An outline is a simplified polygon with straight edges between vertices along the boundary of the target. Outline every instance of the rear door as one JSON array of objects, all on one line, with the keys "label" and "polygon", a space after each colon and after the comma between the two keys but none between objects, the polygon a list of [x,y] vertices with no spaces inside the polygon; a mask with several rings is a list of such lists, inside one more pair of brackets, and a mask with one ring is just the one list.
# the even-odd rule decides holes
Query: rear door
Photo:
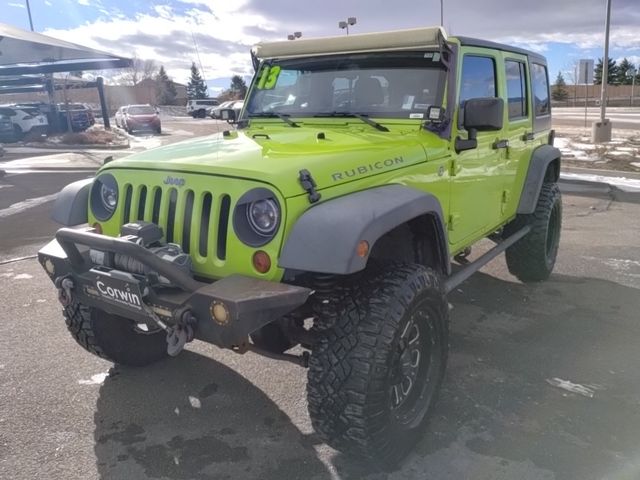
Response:
[{"label": "rear door", "polygon": [[504,187],[503,218],[510,218],[515,214],[520,186],[516,184],[516,179],[524,177],[524,172],[527,168],[533,139],[533,116],[531,110],[531,91],[529,65],[526,56],[508,52],[504,52],[504,77],[506,96],[505,137],[508,142],[508,147],[504,149],[504,167],[503,171]]},{"label": "rear door", "polygon": [[[453,159],[449,227],[449,238],[453,252],[470,241],[480,237],[500,222],[503,190],[503,161],[502,150],[493,148],[495,141],[504,137],[502,131],[477,132],[477,148],[461,152]],[[462,49],[462,66],[460,76],[458,102],[458,135],[463,138],[468,138],[468,133],[462,127],[465,102],[471,98],[492,97],[501,97],[501,53],[496,51],[470,47]]]}]

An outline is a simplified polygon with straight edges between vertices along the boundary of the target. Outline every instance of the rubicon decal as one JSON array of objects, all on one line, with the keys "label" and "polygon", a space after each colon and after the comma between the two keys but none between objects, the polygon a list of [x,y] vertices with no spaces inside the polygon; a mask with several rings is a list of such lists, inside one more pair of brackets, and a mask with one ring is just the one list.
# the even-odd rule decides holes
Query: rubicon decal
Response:
[{"label": "rubicon decal", "polygon": [[110,299],[116,302],[125,304],[131,307],[137,308],[141,308],[141,301],[139,295],[131,292],[127,290],[123,290],[106,285],[100,280],[96,282],[96,286],[101,295]]},{"label": "rubicon decal", "polygon": [[333,173],[331,176],[333,181],[345,180],[345,179],[363,175],[370,173],[374,173],[378,171],[387,169],[399,164],[403,164],[405,159],[401,156],[399,157],[391,158],[360,166],[340,172]]}]

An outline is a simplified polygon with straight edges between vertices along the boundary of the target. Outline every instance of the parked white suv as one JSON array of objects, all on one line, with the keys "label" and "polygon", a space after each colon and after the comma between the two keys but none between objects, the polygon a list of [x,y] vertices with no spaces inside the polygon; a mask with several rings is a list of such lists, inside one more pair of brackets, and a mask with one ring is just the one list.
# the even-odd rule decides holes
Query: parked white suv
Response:
[{"label": "parked white suv", "polygon": [[36,108],[19,106],[0,106],[0,114],[9,117],[13,125],[16,139],[19,139],[28,134],[47,134],[48,122],[47,117]]},{"label": "parked white suv", "polygon": [[205,99],[196,99],[188,100],[186,107],[188,114],[195,118],[204,118],[206,115],[206,110],[219,104],[218,100],[211,98],[207,98]]}]

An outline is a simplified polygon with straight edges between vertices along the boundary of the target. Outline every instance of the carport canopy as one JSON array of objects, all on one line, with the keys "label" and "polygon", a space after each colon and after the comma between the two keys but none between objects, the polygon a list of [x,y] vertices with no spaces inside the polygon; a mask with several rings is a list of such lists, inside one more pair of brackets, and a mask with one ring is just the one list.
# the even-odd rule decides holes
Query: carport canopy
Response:
[{"label": "carport canopy", "polygon": [[41,34],[24,30],[7,24],[0,23],[0,76],[8,76],[103,69],[118,68],[125,68],[131,66],[131,59],[117,56],[101,51],[88,48]]},{"label": "carport canopy", "polygon": [[[56,87],[51,74],[55,73],[120,68],[126,68],[132,66],[132,60],[105,52],[89,48],[34,32],[28,31],[0,22],[0,93],[20,93],[42,91],[47,91],[53,104],[53,92]],[[100,99],[101,107],[106,129],[110,128],[103,88],[103,80],[100,76],[96,82],[86,82],[85,86],[97,87]]]}]

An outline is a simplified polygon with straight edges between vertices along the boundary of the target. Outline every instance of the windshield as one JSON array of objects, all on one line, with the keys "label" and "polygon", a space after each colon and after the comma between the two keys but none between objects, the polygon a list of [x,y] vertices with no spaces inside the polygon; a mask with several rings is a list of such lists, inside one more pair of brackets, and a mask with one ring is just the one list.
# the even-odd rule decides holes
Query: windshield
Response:
[{"label": "windshield", "polygon": [[132,106],[127,109],[127,113],[130,115],[147,115],[154,114],[156,113],[154,108],[150,106]]},{"label": "windshield", "polygon": [[287,114],[293,116],[306,116],[355,113],[372,116],[395,118],[425,118],[428,107],[432,105],[441,105],[446,75],[445,67],[439,62],[433,60],[437,53],[409,52],[403,53],[346,55],[327,57],[285,60],[264,63],[250,95],[245,113],[248,117],[269,114]]}]

